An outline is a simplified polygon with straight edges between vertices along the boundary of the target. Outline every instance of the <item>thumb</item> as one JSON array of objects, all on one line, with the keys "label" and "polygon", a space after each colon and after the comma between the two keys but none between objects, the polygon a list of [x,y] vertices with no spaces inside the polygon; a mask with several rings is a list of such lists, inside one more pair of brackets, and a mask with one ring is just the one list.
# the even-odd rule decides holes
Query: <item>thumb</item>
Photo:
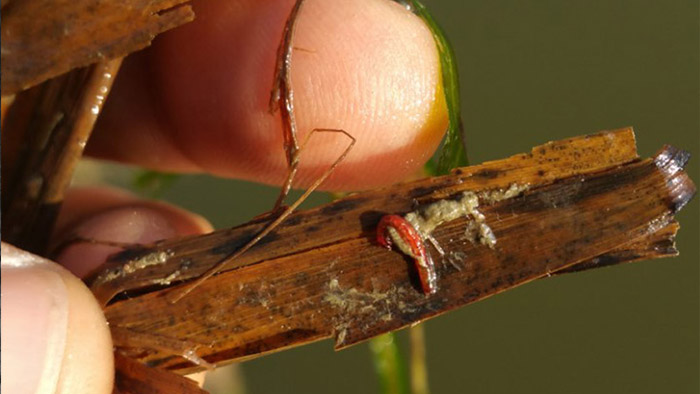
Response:
[{"label": "thumb", "polygon": [[2,242],[1,255],[2,282],[1,286],[2,332],[1,357],[2,391],[16,393],[108,393],[112,390],[114,371],[111,337],[104,315],[93,296],[81,281],[56,263],[16,248]]}]

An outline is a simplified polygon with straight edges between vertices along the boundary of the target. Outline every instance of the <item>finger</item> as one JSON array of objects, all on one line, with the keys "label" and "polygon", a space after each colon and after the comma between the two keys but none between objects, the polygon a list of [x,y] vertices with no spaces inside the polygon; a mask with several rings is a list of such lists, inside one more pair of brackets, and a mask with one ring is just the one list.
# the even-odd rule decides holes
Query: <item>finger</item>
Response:
[{"label": "finger", "polygon": [[[69,191],[58,219],[53,239],[53,245],[65,245],[65,242],[77,237],[98,241],[118,242],[129,244],[142,244],[172,237],[210,232],[213,228],[206,220],[199,216],[162,202],[142,200],[135,196],[122,191],[104,188],[82,188]],[[92,272],[102,264],[110,254],[117,252],[122,248],[96,243],[72,243],[59,250],[55,260],[80,277],[84,277]]]},{"label": "finger", "polygon": [[[58,218],[54,236],[56,244],[75,236],[88,239],[140,244],[176,236],[207,233],[213,230],[211,224],[202,217],[162,202],[142,200],[127,192],[109,188],[78,188],[69,190]],[[87,244],[83,243],[70,246],[61,251],[57,258],[61,264],[80,277],[84,277],[102,265],[108,256],[121,248],[97,244]],[[200,373],[187,376],[202,385],[207,373]]]},{"label": "finger", "polygon": [[55,263],[3,243],[2,248],[2,341],[1,346],[2,392],[14,393],[111,393],[114,373],[111,338],[107,324],[101,309],[90,292],[81,281]]},{"label": "finger", "polygon": [[[197,20],[161,36],[149,50],[127,59],[88,147],[91,154],[167,171],[204,171],[220,175],[270,183],[281,183],[286,173],[279,114],[273,116],[267,113],[277,48],[292,1],[266,2],[239,0],[231,2],[194,1]],[[314,128],[342,128],[357,138],[357,145],[324,186],[333,189],[362,189],[390,183],[414,173],[428,158],[438,145],[447,123],[444,100],[440,89],[439,60],[431,34],[422,22],[399,5],[383,0],[308,0],[299,15],[294,45],[292,73],[297,121],[300,138]],[[336,134],[317,134],[302,154],[298,187],[308,184],[339,156],[349,141]]]}]

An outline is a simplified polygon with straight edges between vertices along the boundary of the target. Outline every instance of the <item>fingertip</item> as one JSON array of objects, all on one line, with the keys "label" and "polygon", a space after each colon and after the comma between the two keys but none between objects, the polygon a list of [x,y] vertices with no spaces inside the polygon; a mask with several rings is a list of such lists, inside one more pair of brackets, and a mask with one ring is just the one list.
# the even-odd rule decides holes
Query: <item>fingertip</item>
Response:
[{"label": "fingertip", "polygon": [[112,388],[114,372],[111,338],[107,323],[97,302],[83,283],[63,268],[50,261],[3,243],[2,248],[2,352],[2,362],[3,392],[22,393],[46,392],[67,393],[110,393]]},{"label": "fingertip", "polygon": [[[300,17],[295,45],[319,49],[311,53],[299,51],[294,53],[293,82],[297,99],[297,121],[302,135],[316,127],[342,128],[356,137],[357,143],[347,158],[330,177],[324,188],[348,190],[356,190],[387,185],[412,175],[428,160],[439,144],[447,125],[446,107],[442,90],[438,54],[430,31],[421,20],[396,3],[378,0],[364,0],[351,2],[311,2]],[[338,156],[347,142],[334,136],[319,136],[302,155],[300,185],[307,185]]]},{"label": "fingertip", "polygon": [[[55,260],[80,277],[85,277],[104,263],[108,256],[122,249],[108,243],[135,244],[146,244],[159,240],[179,236],[204,233],[212,231],[212,225],[201,216],[162,202],[142,200],[135,196],[115,189],[95,188],[71,190],[67,196],[65,205],[59,217],[61,225],[54,237],[54,244],[61,249]],[[90,240],[90,243],[70,241],[76,238]]]},{"label": "fingertip", "polygon": [[113,385],[114,373],[113,348],[111,334],[100,306],[90,291],[81,280],[66,272],[61,275],[67,286],[70,309],[68,315],[68,325],[66,347],[59,384],[59,393],[110,393]]}]

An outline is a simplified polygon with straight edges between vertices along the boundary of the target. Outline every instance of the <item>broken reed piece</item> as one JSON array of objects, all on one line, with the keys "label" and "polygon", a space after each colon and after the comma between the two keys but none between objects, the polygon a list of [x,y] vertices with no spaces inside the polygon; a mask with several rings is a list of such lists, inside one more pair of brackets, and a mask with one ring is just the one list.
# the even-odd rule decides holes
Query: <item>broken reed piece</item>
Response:
[{"label": "broken reed piece", "polygon": [[[418,206],[470,190],[507,188],[515,182],[532,186],[549,184],[563,178],[600,171],[638,159],[632,129],[624,129],[549,143],[533,149],[531,153],[456,170],[451,175],[426,179],[353,195],[322,207],[294,213],[273,232],[246,253],[224,267],[223,272],[349,239],[359,238],[374,232],[381,215],[387,213],[408,213]],[[216,231],[209,234],[162,241],[151,245],[137,245],[114,255],[89,282],[94,293],[103,305],[120,292],[140,291],[198,277],[221,259],[242,247],[266,226],[270,219],[264,217],[234,228]]]},{"label": "broken reed piece", "polygon": [[38,254],[43,254],[67,185],[118,70],[123,56],[147,46],[157,34],[193,20],[193,10],[181,0],[145,1],[141,0],[107,1],[78,0],[72,1],[25,0],[2,2],[2,50],[1,56],[2,80],[2,217],[3,240]]},{"label": "broken reed piece", "polygon": [[113,394],[151,393],[156,394],[162,393],[197,394],[208,393],[200,388],[195,381],[163,370],[148,367],[115,351],[115,382]]},{"label": "broken reed piece", "polygon": [[[334,336],[338,350],[388,331],[393,331],[525,283],[563,271],[591,268],[647,257],[675,255],[672,241],[677,226],[672,217],[693,195],[696,188],[682,169],[688,154],[666,146],[654,159],[638,160],[632,129],[624,129],[549,143],[510,158],[455,170],[452,174],[357,194],[318,208],[293,214],[263,241],[177,303],[169,303],[168,293],[178,290],[178,282],[195,277],[255,235],[266,222],[256,222],[202,236],[167,241],[119,252],[91,284],[94,292],[103,303],[119,351],[142,362],[184,373],[202,369],[181,357],[182,348],[165,351],[168,340],[197,344],[196,355],[213,364],[248,358]],[[481,244],[468,230],[471,219],[468,215],[441,224],[431,233],[446,253],[435,261],[439,290],[429,297],[422,293],[410,263],[403,254],[387,250],[375,242],[375,226],[386,213],[405,214],[442,200],[455,201],[466,191],[479,195],[479,211],[495,238],[494,248]],[[522,193],[506,196],[514,184],[524,186]],[[140,335],[151,339],[139,341],[128,338]],[[111,298],[124,291],[126,297]]]},{"label": "broken reed piece", "polygon": [[640,238],[628,244],[624,245],[604,254],[566,268],[552,273],[554,275],[573,273],[596,268],[600,268],[625,263],[668,257],[673,257],[678,255],[678,251],[675,247],[675,235],[680,227],[678,223],[674,220],[667,225],[655,232]]},{"label": "broken reed piece", "polygon": [[18,94],[3,123],[2,149],[2,226],[3,240],[37,254],[44,255],[49,237],[75,167],[81,157],[96,120],[110,91],[122,59],[100,62],[85,68],[77,69]]},{"label": "broken reed piece", "polygon": [[97,2],[93,0],[52,1],[48,0],[24,0],[7,2],[2,8],[2,24],[1,28],[2,52],[0,56],[2,72],[2,96],[10,95],[77,68],[121,57],[148,46],[155,36],[160,33],[193,20],[194,16],[191,6],[183,4],[185,0],[110,0]]}]

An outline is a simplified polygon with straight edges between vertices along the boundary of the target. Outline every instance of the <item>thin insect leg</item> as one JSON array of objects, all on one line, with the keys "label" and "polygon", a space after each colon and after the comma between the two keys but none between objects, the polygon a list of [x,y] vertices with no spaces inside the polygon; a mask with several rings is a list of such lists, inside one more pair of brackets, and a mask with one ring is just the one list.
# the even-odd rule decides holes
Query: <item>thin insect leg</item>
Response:
[{"label": "thin insect leg", "polygon": [[441,246],[435,238],[430,234],[426,235],[425,238],[431,242],[431,243],[441,256],[445,256],[445,253]]},{"label": "thin insect leg", "polygon": [[179,356],[184,358],[196,365],[203,367],[210,371],[214,369],[215,365],[208,362],[196,354],[196,350],[206,345],[196,343],[189,341],[172,338],[156,334],[146,333],[122,327],[109,327],[116,347],[119,348],[144,348],[163,351],[170,354]]},{"label": "thin insect leg", "polygon": [[340,156],[334,162],[293,204],[285,208],[284,212],[274,220],[267,225],[260,233],[238,250],[222,259],[193,282],[187,285],[180,291],[175,293],[171,300],[172,303],[177,302],[205,281],[220,271],[230,262],[239,257],[272,231],[294,211],[314,191],[326,180],[335,169],[339,163],[343,161],[356,142],[355,138],[344,130],[338,129],[328,129],[316,128],[309,133],[302,145],[302,149],[306,146],[311,136],[317,132],[332,132],[341,133],[348,137],[351,141]]},{"label": "thin insect leg", "polygon": [[300,47],[294,46],[293,49],[295,51],[297,51],[309,53],[316,53],[316,51],[311,49]]},{"label": "thin insect leg", "polygon": [[274,113],[279,108],[281,116],[284,140],[283,145],[286,156],[288,168],[287,178],[283,184],[273,210],[277,210],[281,206],[291,187],[293,180],[296,175],[299,161],[299,147],[296,128],[296,122],[294,112],[294,97],[292,87],[291,67],[293,50],[292,42],[296,26],[297,17],[305,0],[297,0],[292,9],[286,22],[277,55],[277,61],[270,100],[270,112]]},{"label": "thin insect leg", "polygon": [[67,248],[76,244],[89,244],[106,246],[117,247],[125,249],[133,248],[141,244],[130,242],[122,242],[106,240],[102,240],[75,236],[64,240],[58,243],[50,249],[47,255],[53,257],[59,256]]}]

